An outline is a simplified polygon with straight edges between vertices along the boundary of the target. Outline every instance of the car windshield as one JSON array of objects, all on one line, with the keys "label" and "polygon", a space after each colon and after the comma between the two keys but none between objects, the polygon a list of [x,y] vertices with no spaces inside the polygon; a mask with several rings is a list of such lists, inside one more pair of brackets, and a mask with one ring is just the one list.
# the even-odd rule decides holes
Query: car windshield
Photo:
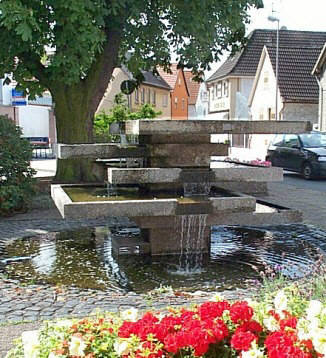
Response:
[{"label": "car windshield", "polygon": [[304,134],[300,135],[301,140],[304,147],[326,147],[326,133],[307,133],[309,134]]}]

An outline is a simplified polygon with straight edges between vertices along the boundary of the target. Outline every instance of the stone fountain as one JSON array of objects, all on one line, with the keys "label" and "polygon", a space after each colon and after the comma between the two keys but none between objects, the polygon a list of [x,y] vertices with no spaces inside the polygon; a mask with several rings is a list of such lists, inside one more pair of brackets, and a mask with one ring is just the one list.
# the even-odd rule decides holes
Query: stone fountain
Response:
[{"label": "stone fountain", "polygon": [[[242,225],[251,226],[292,223],[301,221],[301,212],[263,202],[248,194],[248,187],[243,183],[264,183],[283,180],[282,168],[253,167],[225,164],[217,168],[211,168],[211,156],[228,156],[228,144],[210,142],[211,134],[265,134],[300,133],[311,130],[310,122],[264,121],[236,121],[190,120],[175,121],[167,120],[141,120],[126,122],[122,131],[127,135],[133,135],[139,138],[139,144],[77,144],[73,145],[59,144],[57,154],[59,159],[78,158],[94,158],[101,174],[102,188],[107,187],[109,195],[90,195],[86,200],[74,197],[74,190],[86,191],[93,187],[84,182],[77,186],[68,184],[52,185],[52,197],[63,218],[129,217],[140,228],[141,238],[116,239],[113,243],[117,253],[149,253],[153,255],[178,254],[195,252],[203,254],[210,252],[210,228],[215,225]],[[120,163],[138,163],[138,167],[124,166]],[[246,194],[241,193],[242,187],[246,187]]]}]

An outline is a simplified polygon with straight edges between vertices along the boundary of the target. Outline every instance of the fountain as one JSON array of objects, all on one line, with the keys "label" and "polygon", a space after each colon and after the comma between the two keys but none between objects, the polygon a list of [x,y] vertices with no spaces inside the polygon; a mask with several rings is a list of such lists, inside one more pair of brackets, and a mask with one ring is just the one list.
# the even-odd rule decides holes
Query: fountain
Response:
[{"label": "fountain", "polygon": [[[180,254],[195,255],[194,264],[199,266],[202,255],[210,252],[211,227],[215,225],[241,225],[254,226],[292,223],[301,221],[301,215],[298,211],[276,206],[257,200],[254,196],[241,193],[242,183],[265,183],[271,181],[281,181],[283,177],[282,168],[250,167],[238,165],[215,168],[210,168],[211,156],[228,156],[228,144],[210,142],[210,134],[264,134],[299,133],[311,130],[310,122],[264,121],[226,121],[204,120],[181,121],[161,120],[139,120],[125,122],[123,134],[138,136],[139,144],[77,144],[73,145],[59,144],[57,156],[61,159],[74,158],[92,158],[96,160],[103,185],[95,187],[86,183],[79,185],[52,185],[51,195],[63,218],[90,218],[118,216],[128,217],[137,224],[141,232],[141,239],[128,238],[112,242],[117,254],[132,253],[149,253],[153,255]],[[114,167],[109,160],[122,158],[142,163],[142,167],[124,166]],[[226,190],[225,185],[230,188],[234,190]]]}]

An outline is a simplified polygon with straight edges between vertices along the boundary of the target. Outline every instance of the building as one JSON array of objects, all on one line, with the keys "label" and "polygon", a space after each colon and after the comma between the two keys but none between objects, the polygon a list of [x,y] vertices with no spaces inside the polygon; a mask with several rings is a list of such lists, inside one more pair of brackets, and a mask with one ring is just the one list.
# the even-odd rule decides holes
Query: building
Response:
[{"label": "building", "polygon": [[[166,119],[171,119],[171,112],[170,91],[171,89],[167,83],[159,76],[154,75],[151,71],[142,71],[144,78],[143,82],[140,85],[131,95],[123,95],[125,98],[131,111],[137,111],[143,104],[147,103],[152,105],[156,111],[160,111],[162,113],[157,118]],[[97,113],[104,111],[108,114],[114,105],[115,96],[122,92],[120,87],[122,82],[128,80],[132,80],[133,78],[130,72],[124,67],[120,68],[115,68],[113,72],[112,77],[107,90],[98,108]]]},{"label": "building", "polygon": [[28,99],[20,92],[15,90],[15,82],[13,81],[9,84],[4,84],[4,80],[0,79],[0,115],[7,115],[22,129],[23,137],[31,138],[31,141],[38,141],[39,138],[43,138],[45,142],[54,143],[56,142],[56,129],[51,96],[49,93],[45,93],[42,97],[37,96],[35,100]]},{"label": "building", "polygon": [[[276,47],[277,30],[256,29],[248,37],[248,43],[244,48],[233,56],[230,56],[206,82],[209,93],[209,118],[238,120],[251,118],[248,102],[261,56],[264,46]],[[294,31],[283,29],[279,31],[279,46],[286,49],[296,48],[309,49],[315,53],[318,48],[320,52],[326,40],[326,32]],[[230,138],[232,141],[232,146],[246,147],[250,144],[247,136],[238,135],[234,135]],[[290,74],[287,79],[292,82],[293,78]],[[273,114],[274,105],[271,109],[271,117]],[[309,53],[308,49],[304,53]],[[273,96],[275,102],[275,93]]]},{"label": "building", "polygon": [[[279,61],[278,84],[277,92],[278,98],[278,119],[287,121],[296,120],[302,120],[311,121],[313,124],[318,125],[318,100],[319,92],[317,80],[310,74],[312,69],[320,52],[320,48],[310,47],[279,47]],[[275,120],[276,94],[276,46],[264,46],[258,66],[248,104],[251,111],[251,118],[254,120]],[[270,136],[257,136],[251,136],[250,143],[250,147],[258,147],[265,152],[270,140]]]},{"label": "building", "polygon": [[185,74],[182,68],[177,68],[177,64],[172,64],[170,68],[171,73],[165,72],[162,68],[158,67],[158,71],[160,75],[171,88],[170,96],[171,102],[171,119],[178,120],[184,119],[188,119],[188,104],[190,95],[187,86]]},{"label": "building", "polygon": [[318,118],[318,123],[320,131],[326,131],[326,42],[314,66],[312,73],[315,77],[318,83],[319,87],[319,95]]},{"label": "building", "polygon": [[188,105],[188,119],[203,119],[207,116],[208,112],[208,95],[206,86],[205,82],[198,82],[193,80],[193,75],[191,71],[184,71],[187,86],[189,94]]}]

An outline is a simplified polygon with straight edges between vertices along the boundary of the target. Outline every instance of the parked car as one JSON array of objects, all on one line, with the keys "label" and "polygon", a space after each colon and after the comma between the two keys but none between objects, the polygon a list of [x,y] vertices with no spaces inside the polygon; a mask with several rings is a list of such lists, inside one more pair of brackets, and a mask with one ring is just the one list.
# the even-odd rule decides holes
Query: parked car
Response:
[{"label": "parked car", "polygon": [[266,160],[270,161],[273,166],[281,167],[286,170],[301,173],[305,179],[312,179],[316,177],[326,177],[326,133],[320,132],[308,132],[310,133],[298,134],[290,134],[276,135],[269,145]]}]

